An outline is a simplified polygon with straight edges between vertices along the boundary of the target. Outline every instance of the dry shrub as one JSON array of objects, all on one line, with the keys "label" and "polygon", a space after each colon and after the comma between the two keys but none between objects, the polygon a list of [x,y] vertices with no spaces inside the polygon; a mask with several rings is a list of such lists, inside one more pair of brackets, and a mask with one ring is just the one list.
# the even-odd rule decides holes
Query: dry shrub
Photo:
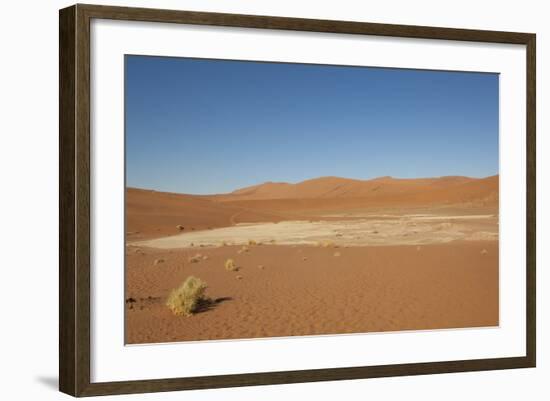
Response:
[{"label": "dry shrub", "polygon": [[238,271],[239,269],[237,265],[235,263],[233,259],[227,259],[225,263],[225,269],[229,271]]},{"label": "dry shrub", "polygon": [[197,254],[193,256],[188,258],[188,261],[191,263],[198,263],[202,259],[202,255],[201,254]]},{"label": "dry shrub", "polygon": [[200,301],[205,299],[204,294],[207,287],[207,283],[193,276],[189,276],[178,288],[172,290],[167,300],[166,304],[175,315],[182,315],[189,316],[196,312],[196,309]]}]

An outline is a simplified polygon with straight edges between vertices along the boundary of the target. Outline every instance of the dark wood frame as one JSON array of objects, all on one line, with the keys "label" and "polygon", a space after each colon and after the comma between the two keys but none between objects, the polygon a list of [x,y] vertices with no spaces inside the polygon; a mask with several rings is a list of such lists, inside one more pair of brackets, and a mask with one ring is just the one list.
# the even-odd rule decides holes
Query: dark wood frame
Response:
[{"label": "dark wood frame", "polygon": [[[60,137],[59,206],[60,239],[59,248],[60,263],[59,300],[59,390],[74,396],[83,396],[164,391],[350,379],[533,367],[536,363],[536,269],[535,265],[536,243],[536,146],[535,131],[536,109],[536,79],[536,34],[365,23],[357,22],[289,18],[102,6],[78,4],[61,10],[59,16],[60,97],[59,110]],[[527,191],[526,326],[526,356],[502,358],[323,369],[131,381],[90,383],[90,102],[90,22],[92,18],[254,28],[402,37],[517,44],[526,45],[527,89]]]}]

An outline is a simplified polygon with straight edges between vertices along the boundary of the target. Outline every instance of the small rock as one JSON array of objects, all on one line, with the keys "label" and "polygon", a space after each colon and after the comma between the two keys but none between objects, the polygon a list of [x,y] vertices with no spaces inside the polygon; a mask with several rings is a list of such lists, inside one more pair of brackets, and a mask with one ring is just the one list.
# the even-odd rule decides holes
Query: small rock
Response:
[{"label": "small rock", "polygon": [[156,259],[154,262],[154,265],[157,265],[165,262],[165,260],[161,258],[160,259]]}]

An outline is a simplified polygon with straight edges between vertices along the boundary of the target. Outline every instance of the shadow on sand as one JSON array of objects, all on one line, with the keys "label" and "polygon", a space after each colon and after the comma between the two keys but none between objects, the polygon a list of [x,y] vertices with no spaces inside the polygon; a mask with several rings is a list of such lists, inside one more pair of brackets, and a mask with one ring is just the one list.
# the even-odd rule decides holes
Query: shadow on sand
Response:
[{"label": "shadow on sand", "polygon": [[228,297],[222,297],[220,298],[213,299],[207,298],[209,299],[203,299],[199,301],[195,309],[195,313],[200,313],[207,312],[213,309],[218,305],[222,303],[228,301],[230,301],[234,298]]}]

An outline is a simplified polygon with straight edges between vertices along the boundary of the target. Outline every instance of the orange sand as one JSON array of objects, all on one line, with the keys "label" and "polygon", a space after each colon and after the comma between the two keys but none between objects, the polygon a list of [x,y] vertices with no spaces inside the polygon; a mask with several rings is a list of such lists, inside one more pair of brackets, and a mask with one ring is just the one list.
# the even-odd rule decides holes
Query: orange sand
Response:
[{"label": "orange sand", "polygon": [[[327,177],[307,181],[298,184],[268,183],[238,190],[230,194],[206,196],[174,194],[129,188],[126,192],[126,343],[139,343],[368,332],[494,326],[499,324],[498,299],[498,176],[481,179],[462,177],[410,180],[400,180],[387,177],[366,181]],[[187,238],[204,237],[203,233],[226,227],[240,228],[242,224],[282,222],[320,228],[339,248],[318,246],[291,238],[281,244],[267,242],[250,248],[249,252],[237,253],[241,246],[191,246],[189,241],[163,242],[164,249],[157,248],[154,240],[177,235]],[[164,304],[168,294],[191,274],[208,282],[207,295],[213,300],[191,317],[174,316]],[[225,271],[224,261],[233,258],[240,267],[238,272]],[[352,227],[357,221],[365,233],[350,230],[341,234],[333,227]],[[197,253],[207,257],[196,263],[188,262]]]}]

